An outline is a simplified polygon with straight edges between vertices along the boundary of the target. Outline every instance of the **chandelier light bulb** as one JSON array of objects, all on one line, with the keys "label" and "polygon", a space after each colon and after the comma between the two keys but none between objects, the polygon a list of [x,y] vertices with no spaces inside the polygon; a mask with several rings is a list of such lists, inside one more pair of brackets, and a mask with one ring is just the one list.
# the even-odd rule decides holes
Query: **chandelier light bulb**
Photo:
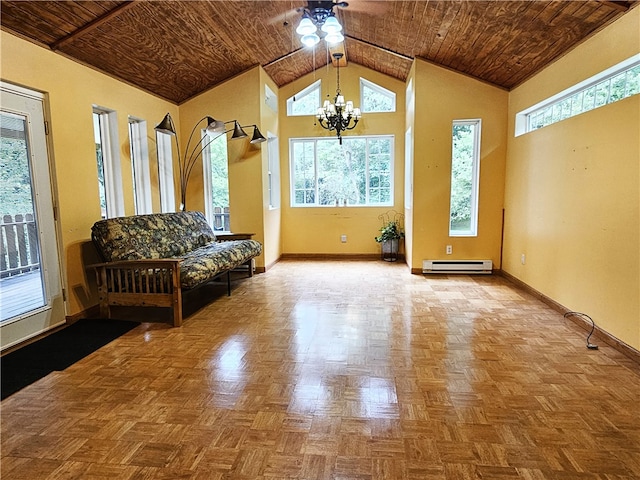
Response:
[{"label": "chandelier light bulb", "polygon": [[299,26],[297,27],[296,32],[300,35],[304,36],[312,34],[316,32],[317,28],[310,18],[306,17],[303,17],[300,22]]}]

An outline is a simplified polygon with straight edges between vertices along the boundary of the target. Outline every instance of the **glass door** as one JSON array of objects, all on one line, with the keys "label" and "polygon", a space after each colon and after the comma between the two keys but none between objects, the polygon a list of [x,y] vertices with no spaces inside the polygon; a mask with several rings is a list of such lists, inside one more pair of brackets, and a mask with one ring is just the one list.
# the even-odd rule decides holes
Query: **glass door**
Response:
[{"label": "glass door", "polygon": [[36,92],[32,92],[3,83],[1,87],[0,130],[0,234],[0,327],[2,349],[32,337],[64,322],[64,311],[62,297],[52,195],[48,161],[42,96]]}]

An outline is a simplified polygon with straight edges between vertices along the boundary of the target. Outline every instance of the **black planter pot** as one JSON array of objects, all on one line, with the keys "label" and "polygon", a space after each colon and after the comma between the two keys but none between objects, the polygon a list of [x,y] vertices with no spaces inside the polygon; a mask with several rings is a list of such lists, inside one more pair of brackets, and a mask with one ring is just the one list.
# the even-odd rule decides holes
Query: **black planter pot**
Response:
[{"label": "black planter pot", "polygon": [[399,239],[392,239],[381,242],[381,256],[382,260],[390,262],[394,262],[398,260]]}]

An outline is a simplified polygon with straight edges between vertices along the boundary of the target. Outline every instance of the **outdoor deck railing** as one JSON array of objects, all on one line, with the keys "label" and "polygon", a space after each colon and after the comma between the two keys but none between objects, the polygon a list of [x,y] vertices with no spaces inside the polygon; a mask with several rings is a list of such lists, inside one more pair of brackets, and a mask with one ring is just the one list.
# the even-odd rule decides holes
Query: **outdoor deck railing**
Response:
[{"label": "outdoor deck railing", "polygon": [[36,222],[33,214],[17,214],[13,217],[10,215],[4,215],[0,222],[0,278],[4,278],[39,269],[40,265],[38,252]]},{"label": "outdoor deck railing", "polygon": [[[0,221],[0,279],[39,269],[40,265],[38,251],[36,222],[33,214],[3,215]],[[214,207],[214,231],[229,231],[229,207]]]},{"label": "outdoor deck railing", "polygon": [[229,214],[229,207],[214,207],[213,220],[213,227],[214,231],[230,231]]}]

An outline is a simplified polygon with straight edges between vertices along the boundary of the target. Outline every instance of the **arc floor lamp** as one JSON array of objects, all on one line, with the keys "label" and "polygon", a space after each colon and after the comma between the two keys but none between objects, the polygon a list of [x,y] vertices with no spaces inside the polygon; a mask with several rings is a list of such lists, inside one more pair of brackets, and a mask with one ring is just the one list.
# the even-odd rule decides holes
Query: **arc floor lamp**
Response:
[{"label": "arc floor lamp", "polygon": [[[219,137],[228,133],[232,132],[231,140],[247,138],[248,134],[244,130],[244,128],[254,128],[250,144],[258,144],[267,140],[261,133],[255,124],[241,126],[237,120],[233,120],[224,122],[217,120],[210,116],[206,116],[200,119],[194,126],[189,136],[183,155],[181,156],[177,132],[170,113],[167,113],[161,122],[155,127],[155,131],[167,134],[174,137],[178,154],[178,165],[180,177],[180,211],[186,210],[186,194],[188,182],[192,171],[198,159],[209,145]],[[190,145],[195,132],[204,120],[206,120],[206,126],[202,131],[203,133],[198,143],[190,150]],[[227,124],[233,124],[232,128],[226,129]]]}]

